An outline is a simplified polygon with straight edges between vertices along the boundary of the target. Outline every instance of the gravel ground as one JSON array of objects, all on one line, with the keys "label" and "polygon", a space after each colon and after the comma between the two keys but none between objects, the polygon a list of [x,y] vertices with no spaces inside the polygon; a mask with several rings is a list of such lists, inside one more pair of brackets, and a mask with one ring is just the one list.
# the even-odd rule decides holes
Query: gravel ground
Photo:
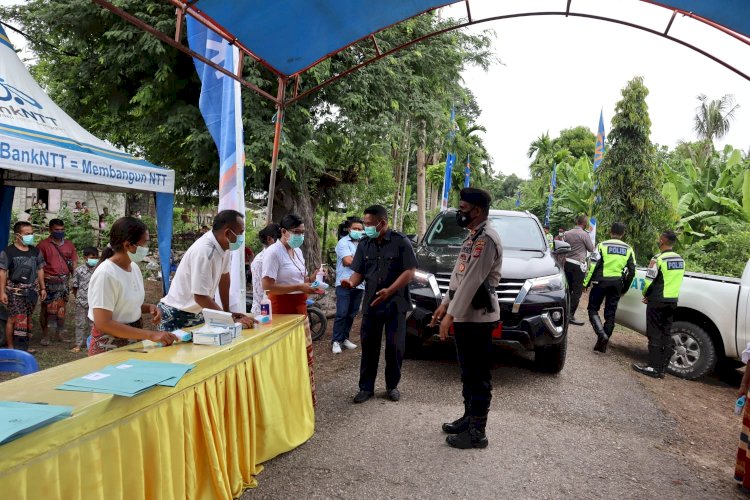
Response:
[{"label": "gravel ground", "polygon": [[[736,495],[731,476],[735,433],[723,440],[725,450],[707,450],[708,457],[689,448],[697,443],[685,435],[677,405],[666,411],[660,399],[679,399],[669,387],[691,389],[700,385],[669,377],[663,386],[657,381],[644,381],[630,370],[629,363],[645,355],[645,338],[618,332],[608,355],[592,352],[594,339],[589,327],[570,327],[568,361],[561,375],[549,376],[532,372],[529,356],[500,351],[493,374],[494,395],[487,432],[491,444],[487,450],[458,451],[446,446],[440,424],[458,417],[462,410],[458,369],[450,346],[432,351],[430,359],[405,360],[401,386],[402,400],[396,404],[383,398],[382,360],[375,398],[359,406],[350,403],[357,389],[359,349],[332,356],[329,347],[330,336],[315,344],[318,394],[316,433],[307,444],[266,464],[257,489],[246,491],[242,499],[325,498],[603,498],[732,498]],[[724,385],[718,413],[731,412],[732,389]],[[705,416],[703,427],[713,421],[705,404],[695,411]],[[725,425],[735,428],[740,422],[729,419]],[[688,432],[701,433],[692,426]],[[713,442],[700,444],[715,447]]]}]

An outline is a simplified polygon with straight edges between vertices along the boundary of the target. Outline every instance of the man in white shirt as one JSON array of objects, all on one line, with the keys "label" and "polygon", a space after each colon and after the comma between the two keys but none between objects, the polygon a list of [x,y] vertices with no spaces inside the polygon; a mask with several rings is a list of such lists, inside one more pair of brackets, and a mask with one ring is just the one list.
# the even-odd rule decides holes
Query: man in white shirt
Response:
[{"label": "man in white shirt", "polygon": [[[206,233],[193,243],[184,255],[178,267],[168,293],[161,301],[158,306],[161,311],[160,330],[169,331],[198,325],[204,322],[202,312],[203,308],[229,311],[230,269],[230,251],[235,251],[243,248],[245,227],[243,215],[233,210],[222,210],[214,219],[212,231]],[[252,317],[234,312],[234,319],[241,322],[247,328],[252,328],[254,321]],[[214,300],[218,289],[221,305]]]},{"label": "man in white shirt", "polygon": [[276,242],[281,237],[281,230],[279,224],[271,223],[259,232],[258,236],[263,246],[263,250],[256,255],[251,264],[251,270],[253,294],[253,302],[251,312],[254,315],[260,315],[260,305],[264,292],[262,282],[262,277],[263,261],[264,255],[268,247]]}]

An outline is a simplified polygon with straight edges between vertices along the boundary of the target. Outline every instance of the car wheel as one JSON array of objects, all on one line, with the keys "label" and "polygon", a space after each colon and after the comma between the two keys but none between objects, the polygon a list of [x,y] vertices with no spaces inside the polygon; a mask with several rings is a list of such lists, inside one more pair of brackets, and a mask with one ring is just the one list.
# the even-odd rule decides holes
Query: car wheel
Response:
[{"label": "car wheel", "polygon": [[554,374],[559,373],[563,368],[566,360],[567,344],[567,334],[560,343],[553,345],[535,349],[535,354],[534,365],[536,370],[540,372]]},{"label": "car wheel", "polygon": [[678,377],[690,380],[700,378],[713,370],[717,362],[716,350],[711,338],[705,330],[699,326],[685,321],[678,321],[673,324],[671,332],[675,350],[670,360],[667,371]]},{"label": "car wheel", "polygon": [[327,318],[323,311],[313,307],[307,309],[309,324],[310,322],[311,336],[313,341],[317,341],[323,337],[327,329]]}]

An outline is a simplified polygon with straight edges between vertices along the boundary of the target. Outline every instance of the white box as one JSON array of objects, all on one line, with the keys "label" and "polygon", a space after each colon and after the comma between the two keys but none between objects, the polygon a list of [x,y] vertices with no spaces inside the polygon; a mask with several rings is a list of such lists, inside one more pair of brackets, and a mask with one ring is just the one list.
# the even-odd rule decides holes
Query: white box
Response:
[{"label": "white box", "polygon": [[193,344],[200,345],[206,345],[221,346],[231,344],[233,339],[232,334],[229,330],[223,329],[219,332],[215,333],[203,333],[193,332]]},{"label": "white box", "polygon": [[206,325],[214,327],[232,328],[234,325],[234,321],[232,317],[232,313],[228,312],[210,309],[204,309],[202,311]]},{"label": "white box", "polygon": [[239,338],[243,329],[243,325],[240,323],[234,323],[230,329],[232,336],[233,339]]}]

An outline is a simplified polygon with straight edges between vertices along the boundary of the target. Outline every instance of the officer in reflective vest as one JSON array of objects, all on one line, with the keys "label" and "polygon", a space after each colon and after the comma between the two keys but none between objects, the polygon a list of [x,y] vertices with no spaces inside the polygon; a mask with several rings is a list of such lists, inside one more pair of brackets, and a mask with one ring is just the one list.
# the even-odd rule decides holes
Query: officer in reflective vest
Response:
[{"label": "officer in reflective vest", "polygon": [[671,328],[685,269],[685,263],[681,256],[671,250],[677,240],[675,233],[668,230],[661,234],[659,240],[660,253],[651,260],[647,273],[645,286],[643,292],[643,302],[647,304],[647,333],[649,341],[649,361],[648,365],[633,364],[633,369],[641,373],[654,378],[663,378],[673,353],[673,343],[671,339]]},{"label": "officer in reflective vest", "polygon": [[[605,353],[610,338],[614,330],[616,310],[621,296],[628,290],[635,276],[635,256],[632,248],[621,240],[625,233],[625,225],[621,222],[614,222],[610,231],[611,239],[600,243],[591,257],[591,265],[584,281],[584,288],[593,285],[588,304],[588,316],[598,340],[593,350]],[[598,313],[603,301],[605,302],[604,315],[605,321],[603,325]]]}]

